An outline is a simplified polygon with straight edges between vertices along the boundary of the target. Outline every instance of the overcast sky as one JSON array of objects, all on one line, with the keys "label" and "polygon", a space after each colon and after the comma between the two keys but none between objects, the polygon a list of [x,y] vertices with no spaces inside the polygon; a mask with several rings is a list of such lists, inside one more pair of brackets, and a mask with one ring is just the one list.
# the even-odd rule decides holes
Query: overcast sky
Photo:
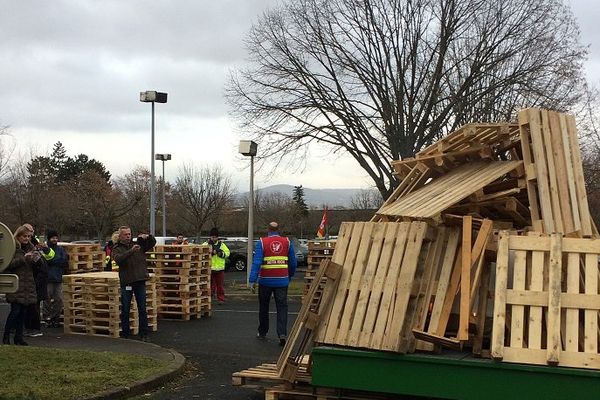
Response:
[{"label": "overcast sky", "polygon": [[[88,0],[0,0],[0,125],[10,125],[10,131],[17,140],[19,153],[48,154],[56,141],[61,141],[71,156],[84,153],[104,163],[114,176],[120,176],[136,165],[150,166],[150,104],[139,102],[139,92],[147,90],[165,91],[169,94],[168,104],[156,104],[156,153],[172,153],[174,160],[167,163],[167,179],[173,181],[181,163],[222,164],[232,176],[235,185],[245,191],[248,183],[247,161],[237,154],[237,144],[244,136],[228,118],[223,89],[229,70],[244,63],[243,39],[251,26],[268,7],[278,4],[278,0],[174,0],[152,1],[113,0],[94,1]],[[257,186],[285,183],[313,188],[367,188],[372,183],[351,159],[327,157],[315,151],[304,172],[256,173]],[[586,66],[591,83],[600,84],[600,0],[570,0],[573,10],[580,24],[583,43],[590,45],[590,57]],[[157,164],[157,176],[162,167]]]}]

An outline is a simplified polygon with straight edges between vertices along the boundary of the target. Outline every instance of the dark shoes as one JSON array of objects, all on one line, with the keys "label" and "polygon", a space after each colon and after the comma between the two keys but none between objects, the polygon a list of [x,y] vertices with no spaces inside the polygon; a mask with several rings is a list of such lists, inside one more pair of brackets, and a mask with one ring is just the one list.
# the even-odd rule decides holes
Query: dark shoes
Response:
[{"label": "dark shoes", "polygon": [[284,345],[285,347],[286,342],[286,338],[284,337],[280,337],[279,340],[279,345],[283,347]]},{"label": "dark shoes", "polygon": [[257,339],[261,340],[265,340],[266,336],[267,335],[262,335],[259,333],[258,332],[256,336],[257,338]]},{"label": "dark shoes", "polygon": [[2,343],[4,344],[8,344],[6,345],[10,344],[10,337],[8,336],[3,336],[3,340]]},{"label": "dark shoes", "polygon": [[147,335],[140,335],[140,340],[144,342],[149,342],[150,340],[149,341],[149,336]]},{"label": "dark shoes", "polygon": [[19,339],[15,338],[14,341],[14,343],[15,345],[28,346],[28,343],[23,340],[24,339]]}]

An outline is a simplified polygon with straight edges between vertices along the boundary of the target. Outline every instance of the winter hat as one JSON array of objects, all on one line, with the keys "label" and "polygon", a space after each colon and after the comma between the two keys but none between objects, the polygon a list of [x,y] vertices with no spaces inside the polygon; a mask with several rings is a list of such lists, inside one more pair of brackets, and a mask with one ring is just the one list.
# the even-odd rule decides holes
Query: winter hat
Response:
[{"label": "winter hat", "polygon": [[277,231],[279,228],[279,226],[277,222],[274,221],[269,223],[268,228],[269,231]]},{"label": "winter hat", "polygon": [[48,229],[47,234],[47,236],[46,234],[48,241],[51,238],[56,236],[57,237],[59,236],[58,231],[52,229]]},{"label": "winter hat", "polygon": [[217,228],[215,227],[213,227],[210,231],[209,236],[214,236],[218,237],[219,236],[219,232]]}]

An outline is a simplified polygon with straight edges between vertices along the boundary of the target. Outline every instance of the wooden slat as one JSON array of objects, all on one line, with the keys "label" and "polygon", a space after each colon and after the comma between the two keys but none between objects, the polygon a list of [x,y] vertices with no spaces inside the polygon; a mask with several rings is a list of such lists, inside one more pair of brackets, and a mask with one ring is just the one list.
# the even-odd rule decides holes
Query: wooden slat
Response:
[{"label": "wooden slat", "polygon": [[438,329],[440,317],[445,300],[447,295],[455,259],[457,247],[459,242],[460,228],[451,228],[449,231],[448,239],[440,273],[434,302],[431,313],[429,325],[427,332],[433,334],[439,332]]},{"label": "wooden slat", "polygon": [[[543,184],[547,184],[549,189],[550,194],[551,214],[544,216],[544,221],[553,221],[555,230],[550,232],[557,232],[566,233],[563,224],[563,216],[561,212],[561,208],[557,175],[555,168],[551,137],[551,132],[549,118],[549,113],[545,110],[541,110],[541,129],[538,141],[534,140],[533,147],[544,147],[544,152],[540,151],[539,154],[544,154],[544,158],[538,158],[536,153],[536,166],[538,173],[538,185]],[[539,182],[543,175],[539,175],[541,167],[545,167],[546,171],[548,182]]]},{"label": "wooden slat", "polygon": [[565,114],[560,114],[559,118],[560,120],[560,128],[563,156],[565,160],[565,164],[569,196],[569,204],[571,208],[571,212],[573,217],[574,230],[581,231],[582,229],[580,209],[575,181],[575,177],[573,164],[573,160],[570,149],[569,130],[567,124],[567,120]]},{"label": "wooden slat", "polygon": [[471,261],[472,239],[472,216],[465,216],[463,219],[462,242],[462,256],[461,279],[460,304],[459,331],[458,329],[457,338],[462,341],[467,341],[469,338],[469,334],[468,330],[470,311],[470,297],[471,291],[470,287],[471,281]]},{"label": "wooden slat", "polygon": [[[372,334],[369,348],[381,348],[383,343],[385,331],[390,323],[393,312],[393,303],[395,295],[396,285],[396,277],[398,276],[404,256],[410,225],[410,223],[399,223],[398,232],[392,254],[391,261],[388,273],[384,283],[380,307],[380,311],[375,321],[375,327]],[[384,310],[388,310],[387,314]]]},{"label": "wooden slat", "polygon": [[[563,146],[560,118],[560,114],[556,112],[548,112],[550,127],[550,135],[546,140],[551,142],[552,156],[556,177],[556,182],[555,186],[558,188],[558,192],[560,203],[560,209],[557,214],[561,215],[563,226],[563,233],[567,234],[575,231],[574,220],[570,203],[569,185],[567,173],[568,168],[566,164],[565,153]],[[547,163],[551,164],[550,159]]]},{"label": "wooden slat", "polygon": [[536,177],[534,168],[528,168],[533,166],[533,156],[531,148],[531,139],[529,123],[529,114],[528,110],[523,110],[518,113],[518,117],[520,132],[522,152],[524,165],[527,177],[526,178],[527,191],[531,213],[531,217],[534,224],[541,220],[541,213],[539,207],[539,203],[538,190],[535,181]]},{"label": "wooden slat", "polygon": [[[594,310],[586,310],[584,316],[584,352],[589,353],[598,353],[598,312]],[[598,295],[598,259],[597,255],[587,254],[585,256],[585,294],[590,295]]]},{"label": "wooden slat", "polygon": [[561,270],[562,258],[562,238],[560,234],[552,234],[551,241],[549,271],[549,301],[548,312],[547,335],[547,362],[551,364],[556,364],[559,362],[561,349],[560,335],[561,323],[560,317],[561,299],[561,280],[562,274]]},{"label": "wooden slat", "polygon": [[[579,310],[573,309],[566,309],[566,325],[565,350],[571,352],[578,352],[579,326]],[[580,255],[576,253],[568,253],[567,258],[567,280],[566,285],[567,293],[579,293],[579,281]]]},{"label": "wooden slat", "polygon": [[382,348],[386,350],[399,351],[400,334],[402,331],[408,305],[414,282],[414,278],[416,271],[420,252],[427,225],[423,223],[412,223],[408,238],[407,246],[400,273],[398,277],[396,291],[396,300],[393,308],[394,312],[389,330],[384,333],[384,339]]},{"label": "wooden slat", "polygon": [[[525,328],[524,310],[524,306],[520,305],[514,305],[511,310],[510,337],[510,347],[517,348],[522,348]],[[515,251],[513,273],[513,280],[512,284],[513,290],[525,290],[526,270],[526,251]]]},{"label": "wooden slat", "polygon": [[574,175],[580,214],[581,218],[581,229],[584,237],[591,237],[593,233],[592,228],[592,221],[589,209],[582,164],[581,158],[581,154],[574,117],[571,115],[566,115],[567,123],[568,135]]},{"label": "wooden slat", "polygon": [[[529,312],[529,329],[528,342],[529,348],[537,349],[541,349],[542,341],[542,307],[531,306]],[[544,271],[546,263],[545,257],[545,253],[540,251],[533,251],[531,258],[531,277],[530,290],[533,291],[542,292],[544,288]]]},{"label": "wooden slat", "polygon": [[396,238],[401,235],[398,232],[401,224],[389,224],[385,233],[384,243],[381,252],[379,264],[377,268],[372,287],[368,305],[365,310],[366,314],[363,328],[364,332],[359,341],[358,346],[363,347],[369,347],[372,339],[376,320],[382,299],[387,276],[392,263],[392,257],[395,247],[394,247]]},{"label": "wooden slat", "polygon": [[[372,235],[373,239],[369,253],[369,257],[364,272],[360,275],[354,274],[358,276],[358,281],[356,285],[351,286],[348,299],[352,299],[357,298],[352,320],[346,340],[346,343],[350,346],[357,346],[363,330],[363,325],[366,315],[372,288],[374,283],[376,272],[380,265],[379,263],[388,224],[375,224]],[[352,309],[355,305],[347,303],[348,310]],[[357,295],[352,294],[353,291],[357,291]],[[343,339],[336,342],[342,343]],[[382,267],[387,269],[387,266]]]},{"label": "wooden slat", "polygon": [[493,326],[491,346],[491,357],[498,360],[503,360],[505,347],[504,345],[505,335],[506,307],[506,295],[508,280],[509,248],[509,231],[501,231],[499,235],[496,270],[495,294]]}]

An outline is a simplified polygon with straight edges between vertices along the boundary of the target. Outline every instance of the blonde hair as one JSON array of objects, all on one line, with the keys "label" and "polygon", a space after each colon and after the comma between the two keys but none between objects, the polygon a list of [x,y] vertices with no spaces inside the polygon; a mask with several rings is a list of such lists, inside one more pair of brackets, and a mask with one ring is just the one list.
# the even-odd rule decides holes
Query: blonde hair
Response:
[{"label": "blonde hair", "polygon": [[24,224],[26,225],[19,226],[14,233],[13,236],[15,240],[17,248],[21,248],[21,244],[18,238],[25,235],[31,235],[32,231],[26,226],[28,224]]},{"label": "blonde hair", "polygon": [[111,236],[111,239],[113,242],[114,243],[118,242],[119,238],[120,230],[116,230],[118,231],[114,231]]}]

